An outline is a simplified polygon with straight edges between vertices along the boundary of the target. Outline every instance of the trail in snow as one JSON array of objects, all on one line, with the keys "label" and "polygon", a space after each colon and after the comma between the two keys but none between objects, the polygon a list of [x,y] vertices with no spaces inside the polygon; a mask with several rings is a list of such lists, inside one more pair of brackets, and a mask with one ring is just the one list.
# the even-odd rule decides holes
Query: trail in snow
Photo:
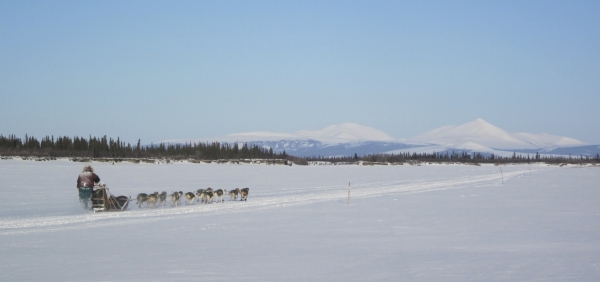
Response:
[{"label": "trail in snow", "polygon": [[[169,208],[138,209],[134,202],[130,203],[129,210],[124,212],[85,214],[17,219],[0,219],[0,235],[9,235],[104,227],[128,224],[137,224],[168,219],[175,217],[197,217],[210,216],[216,214],[227,214],[308,204],[316,202],[345,200],[347,196],[346,186],[315,186],[302,189],[296,188],[277,192],[253,193],[251,188],[248,202],[231,202],[207,204],[196,204],[189,206],[183,205],[177,208],[167,207]],[[462,188],[501,185],[501,175],[496,172],[482,175],[431,180],[396,181],[380,182],[351,186],[351,199],[375,197],[393,194],[414,193]],[[529,173],[529,169],[504,173],[504,181]]]}]

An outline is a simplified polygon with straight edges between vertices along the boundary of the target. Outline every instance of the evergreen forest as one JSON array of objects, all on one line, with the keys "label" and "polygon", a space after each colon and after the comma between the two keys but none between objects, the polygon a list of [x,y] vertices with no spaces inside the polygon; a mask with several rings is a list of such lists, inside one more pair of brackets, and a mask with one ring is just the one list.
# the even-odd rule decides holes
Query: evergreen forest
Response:
[{"label": "evergreen forest", "polygon": [[63,136],[59,137],[47,136],[39,140],[34,137],[26,135],[24,140],[13,135],[6,136],[0,135],[0,155],[7,156],[40,157],[63,157],[96,158],[158,158],[181,159],[211,160],[226,159],[286,159],[286,152],[276,153],[270,148],[265,148],[253,145],[233,143],[233,144],[216,142],[175,144],[169,144],[161,143],[142,146],[140,139],[134,146],[117,138],[116,140],[105,137],[75,137]]},{"label": "evergreen forest", "polygon": [[289,155],[284,151],[275,153],[272,148],[267,148],[252,144],[244,143],[240,144],[236,143],[205,142],[176,144],[165,143],[146,145],[142,145],[139,139],[135,145],[116,139],[104,137],[76,137],[62,136],[55,138],[49,135],[39,140],[34,137],[26,135],[24,139],[11,135],[6,136],[0,135],[0,155],[4,157],[26,157],[49,158],[61,157],[95,159],[116,159],[125,158],[148,159],[154,158],[180,160],[188,159],[197,160],[267,159],[291,160],[296,164],[306,165],[310,162],[324,162],[336,164],[349,164],[361,162],[365,164],[381,164],[388,163],[397,164],[408,163],[413,164],[424,163],[462,163],[469,164],[492,163],[497,164],[542,162],[552,164],[567,164],[600,163],[600,153],[594,157],[574,156],[542,155],[538,153],[534,155],[526,155],[514,153],[510,156],[501,156],[472,152],[449,152],[417,153],[404,152],[395,154],[377,154],[330,157],[326,156],[298,157]]}]

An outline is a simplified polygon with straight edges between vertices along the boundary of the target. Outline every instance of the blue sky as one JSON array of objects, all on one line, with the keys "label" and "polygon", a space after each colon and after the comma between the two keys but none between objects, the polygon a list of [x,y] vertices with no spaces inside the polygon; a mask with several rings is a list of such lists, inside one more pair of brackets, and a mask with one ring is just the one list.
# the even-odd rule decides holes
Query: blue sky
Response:
[{"label": "blue sky", "polygon": [[119,136],[128,142],[215,136],[244,131],[292,132],[305,129],[313,130],[344,122],[352,122],[380,129],[397,138],[408,138],[444,125],[457,125],[481,118],[510,132],[547,133],[572,137],[589,143],[600,144],[600,1],[222,1],[0,1],[0,134],[35,135]]}]

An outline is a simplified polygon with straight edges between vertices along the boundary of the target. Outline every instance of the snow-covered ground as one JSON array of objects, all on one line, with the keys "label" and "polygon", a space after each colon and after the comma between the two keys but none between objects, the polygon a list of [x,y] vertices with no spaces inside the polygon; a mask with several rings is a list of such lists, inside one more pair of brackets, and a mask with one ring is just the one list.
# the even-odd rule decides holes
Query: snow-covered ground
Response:
[{"label": "snow-covered ground", "polygon": [[[600,167],[502,166],[504,185],[499,166],[434,165],[412,166],[291,166],[193,164],[185,163],[167,164],[94,163],[95,170],[115,195],[174,190],[191,191],[207,187],[228,189],[250,187],[249,202],[230,202],[172,208],[138,209],[133,200],[128,211],[120,213],[94,214],[82,211],[78,205],[75,181],[84,164],[63,160],[48,162],[1,160],[0,165],[0,257],[0,281],[126,280],[181,281],[215,280],[274,281],[359,281],[372,280],[395,281],[598,281],[600,275]],[[347,183],[352,182],[351,203],[347,204]]]}]

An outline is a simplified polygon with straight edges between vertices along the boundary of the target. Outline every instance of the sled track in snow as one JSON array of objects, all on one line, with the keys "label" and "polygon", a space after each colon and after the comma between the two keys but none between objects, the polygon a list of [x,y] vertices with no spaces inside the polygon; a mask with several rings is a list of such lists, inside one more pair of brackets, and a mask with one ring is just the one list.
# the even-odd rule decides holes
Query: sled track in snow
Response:
[{"label": "sled track in snow", "polygon": [[[143,223],[164,220],[175,217],[198,217],[236,213],[308,204],[318,202],[347,200],[347,186],[342,185],[338,186],[327,186],[285,189],[281,191],[260,193],[252,190],[248,202],[231,202],[207,204],[182,205],[176,208],[138,209],[133,201],[128,211],[122,212],[90,214],[90,213],[67,216],[41,217],[26,219],[12,219],[0,220],[0,235],[10,235],[71,230]],[[376,197],[395,194],[414,193],[463,188],[501,185],[502,176],[497,173],[474,176],[429,180],[423,179],[408,181],[381,182],[352,186],[351,199]],[[528,173],[529,169],[512,172],[504,173],[504,181]]]}]

